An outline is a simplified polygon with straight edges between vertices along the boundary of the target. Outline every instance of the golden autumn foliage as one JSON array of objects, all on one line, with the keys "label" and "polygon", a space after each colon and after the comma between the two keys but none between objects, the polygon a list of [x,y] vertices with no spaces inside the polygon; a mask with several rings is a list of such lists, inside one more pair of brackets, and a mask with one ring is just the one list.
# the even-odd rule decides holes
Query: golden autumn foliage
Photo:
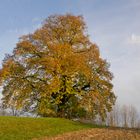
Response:
[{"label": "golden autumn foliage", "polygon": [[6,108],[13,106],[17,109],[21,109],[27,111],[32,111],[44,116],[74,117],[94,117],[97,115],[101,116],[104,119],[106,115],[106,112],[110,111],[114,103],[116,98],[112,90],[112,86],[111,82],[112,78],[112,75],[109,70],[109,64],[104,60],[100,56],[99,49],[97,45],[90,42],[89,38],[86,32],[86,27],[82,17],[80,16],[75,16],[69,14],[60,16],[57,15],[51,16],[46,20],[44,22],[41,28],[37,30],[33,33],[21,37],[18,43],[11,56],[7,56],[4,60],[2,69],[0,71],[0,82],[3,87],[3,106]]}]

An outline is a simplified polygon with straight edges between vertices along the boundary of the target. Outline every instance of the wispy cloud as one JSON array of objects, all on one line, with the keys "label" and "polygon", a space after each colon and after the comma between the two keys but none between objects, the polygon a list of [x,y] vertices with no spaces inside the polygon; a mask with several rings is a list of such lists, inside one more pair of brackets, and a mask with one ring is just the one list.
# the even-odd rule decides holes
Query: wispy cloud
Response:
[{"label": "wispy cloud", "polygon": [[129,43],[133,45],[140,45],[140,35],[133,34],[129,37],[128,42]]},{"label": "wispy cloud", "polygon": [[24,28],[22,29],[16,28],[14,29],[10,29],[6,30],[6,34],[10,34],[19,35],[27,34],[29,32],[28,29]]},{"label": "wispy cloud", "polygon": [[33,23],[40,22],[41,22],[45,19],[42,17],[36,17],[32,18],[32,20]]}]

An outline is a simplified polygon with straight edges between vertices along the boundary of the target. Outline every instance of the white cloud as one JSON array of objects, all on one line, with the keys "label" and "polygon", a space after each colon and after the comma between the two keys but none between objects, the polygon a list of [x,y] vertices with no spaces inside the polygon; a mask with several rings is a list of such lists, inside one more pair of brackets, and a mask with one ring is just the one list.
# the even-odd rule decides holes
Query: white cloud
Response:
[{"label": "white cloud", "polygon": [[36,17],[32,19],[32,22],[37,22],[41,20],[41,18],[37,17]]},{"label": "white cloud", "polygon": [[140,35],[132,34],[130,38],[128,39],[128,43],[136,45],[140,45]]},{"label": "white cloud", "polygon": [[44,21],[46,19],[43,17],[34,17],[33,19],[32,17],[32,22],[35,23],[39,23]]}]

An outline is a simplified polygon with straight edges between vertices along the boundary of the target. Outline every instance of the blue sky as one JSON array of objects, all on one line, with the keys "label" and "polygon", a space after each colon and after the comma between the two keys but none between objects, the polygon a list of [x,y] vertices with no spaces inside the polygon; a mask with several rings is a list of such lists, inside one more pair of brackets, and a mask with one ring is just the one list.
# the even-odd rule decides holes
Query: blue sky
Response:
[{"label": "blue sky", "polygon": [[43,20],[49,16],[55,14],[62,14],[71,13],[75,15],[83,15],[84,19],[87,24],[90,39],[98,45],[100,49],[102,57],[106,59],[110,62],[111,66],[110,70],[113,72],[114,76],[113,85],[114,83],[114,90],[118,98],[118,102],[125,104],[132,104],[136,106],[140,109],[140,91],[140,0],[0,0],[0,64],[6,53],[11,53],[13,49],[18,41],[18,39],[21,35],[29,33],[40,27]]}]

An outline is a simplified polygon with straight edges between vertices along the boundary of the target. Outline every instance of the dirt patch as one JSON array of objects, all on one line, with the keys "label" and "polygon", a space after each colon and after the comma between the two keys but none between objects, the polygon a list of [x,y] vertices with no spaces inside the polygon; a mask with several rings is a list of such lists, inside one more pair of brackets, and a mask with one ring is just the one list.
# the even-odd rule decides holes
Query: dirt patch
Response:
[{"label": "dirt patch", "polygon": [[99,129],[100,128],[96,128],[92,129],[79,131],[68,133],[62,134],[64,135],[59,135],[55,137],[50,137],[52,138],[45,137],[38,140],[140,140],[140,131],[136,130],[132,130],[118,129],[109,129],[105,128]]}]

